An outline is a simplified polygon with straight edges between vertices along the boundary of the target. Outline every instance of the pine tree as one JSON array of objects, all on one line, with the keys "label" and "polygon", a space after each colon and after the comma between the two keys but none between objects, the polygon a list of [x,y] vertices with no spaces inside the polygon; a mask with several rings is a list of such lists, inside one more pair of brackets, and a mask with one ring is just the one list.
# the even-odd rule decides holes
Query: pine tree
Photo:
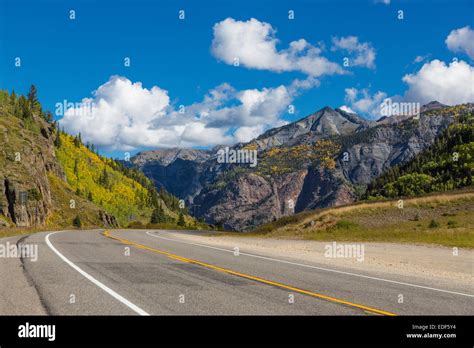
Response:
[{"label": "pine tree", "polygon": [[78,228],[82,227],[82,223],[80,218],[81,217],[77,216],[73,219],[73,226],[78,227]]},{"label": "pine tree", "polygon": [[37,109],[41,106],[40,105],[37,95],[37,90],[35,86],[36,85],[31,85],[30,89],[27,96],[28,98],[28,102],[31,109],[32,110],[39,110]]},{"label": "pine tree", "polygon": [[104,167],[103,171],[99,179],[99,184],[105,187],[108,187],[110,184],[109,176],[105,166]]},{"label": "pine tree", "polygon": [[16,104],[17,98],[16,94],[14,90],[12,90],[12,92],[10,96],[10,103],[13,108],[15,108]]},{"label": "pine tree", "polygon": [[155,224],[159,223],[164,222],[166,221],[166,217],[165,217],[163,208],[160,206],[153,210],[150,221],[150,223]]},{"label": "pine tree", "polygon": [[74,173],[77,178],[79,175],[78,164],[78,160],[76,157],[74,164]]},{"label": "pine tree", "polygon": [[32,115],[31,110],[29,104],[27,100],[24,96],[20,96],[19,100],[18,101],[19,111],[18,109],[19,114],[18,115],[16,115],[25,120],[28,120],[32,118]]},{"label": "pine tree", "polygon": [[80,135],[80,132],[79,135],[78,135],[74,137],[74,141],[73,141],[75,146],[77,147],[81,147],[80,146],[82,143]]},{"label": "pine tree", "polygon": [[59,149],[62,145],[62,141],[59,133],[57,133],[54,142],[55,147]]},{"label": "pine tree", "polygon": [[177,224],[180,226],[185,226],[185,222],[183,213],[181,212],[180,211]]}]

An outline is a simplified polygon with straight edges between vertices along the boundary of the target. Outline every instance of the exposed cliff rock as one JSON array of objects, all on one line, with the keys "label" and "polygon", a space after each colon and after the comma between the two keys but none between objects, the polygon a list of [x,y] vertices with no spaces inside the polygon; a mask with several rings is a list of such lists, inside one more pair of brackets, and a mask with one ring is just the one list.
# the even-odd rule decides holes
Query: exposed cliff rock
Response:
[{"label": "exposed cliff rock", "polygon": [[[31,115],[32,119],[26,121],[10,115],[0,107],[0,178],[0,227],[43,227],[51,223],[51,217],[58,226],[70,226],[73,216],[82,214],[84,222],[90,225],[113,227],[118,227],[116,218],[81,197],[76,196],[67,186],[66,176],[57,158],[54,145],[55,137],[53,126],[36,115]],[[70,209],[70,199],[75,201],[76,209]]]},{"label": "exposed cliff rock", "polygon": [[113,215],[111,215],[104,211],[99,211],[99,217],[102,222],[102,224],[104,227],[108,227],[112,228],[119,227],[119,225],[116,219]]},{"label": "exposed cliff rock", "polygon": [[210,189],[204,191],[196,197],[194,203],[197,208],[198,215],[207,217],[208,221],[214,224],[220,224],[229,229],[236,229],[236,225],[241,230],[279,218],[283,216],[290,215],[295,212],[296,202],[301,192],[307,173],[306,169],[276,178],[267,178],[251,173],[247,173],[240,176],[221,189]]},{"label": "exposed cliff rock", "polygon": [[33,126],[29,125],[30,129],[22,120],[12,117],[2,116],[0,120],[0,141],[2,145],[0,176],[0,212],[17,226],[27,227],[32,226],[44,226],[51,211],[52,200],[50,187],[47,175],[48,171],[53,172],[59,176],[65,177],[55,158],[52,135],[50,127],[47,123],[35,117]]}]

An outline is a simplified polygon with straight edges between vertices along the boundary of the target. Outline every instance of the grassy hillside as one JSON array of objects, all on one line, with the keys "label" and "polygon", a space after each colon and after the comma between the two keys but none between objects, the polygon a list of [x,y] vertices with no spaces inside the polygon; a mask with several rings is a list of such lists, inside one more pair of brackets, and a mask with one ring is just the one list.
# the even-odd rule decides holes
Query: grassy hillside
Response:
[{"label": "grassy hillside", "polygon": [[433,244],[459,247],[474,248],[474,191],[461,191],[456,193],[449,193],[413,198],[403,200],[403,209],[399,208],[399,200],[393,200],[381,202],[363,202],[351,205],[304,212],[258,227],[250,235],[264,235],[270,237],[278,237],[328,241],[391,242]]},{"label": "grassy hillside", "polygon": [[[53,200],[53,209],[52,213],[48,218],[48,222],[47,226],[52,228],[57,227],[70,226],[75,218],[79,216],[83,227],[103,226],[103,223],[100,219],[100,212],[102,209],[88,200],[76,195],[75,193],[69,185],[61,179],[52,173],[48,173],[48,177],[51,189]],[[70,203],[73,199],[75,203],[75,208],[71,209]]]}]

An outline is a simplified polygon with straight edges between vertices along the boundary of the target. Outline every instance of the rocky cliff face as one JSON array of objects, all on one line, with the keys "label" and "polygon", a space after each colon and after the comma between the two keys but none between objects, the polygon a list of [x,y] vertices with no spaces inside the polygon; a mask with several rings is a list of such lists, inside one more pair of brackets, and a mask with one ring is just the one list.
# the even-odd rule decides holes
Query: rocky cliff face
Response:
[{"label": "rocky cliff face", "polygon": [[304,184],[307,174],[307,170],[300,170],[287,175],[274,178],[267,178],[251,173],[246,173],[229,182],[225,187],[206,189],[195,197],[193,205],[197,207],[196,214],[207,218],[209,222],[221,225],[228,229],[244,228],[253,225],[258,225],[286,215],[294,214],[296,202]]},{"label": "rocky cliff face", "polygon": [[199,194],[203,187],[200,179],[204,176],[204,172],[209,169],[209,165],[208,161],[212,155],[212,151],[173,148],[173,149],[156,150],[143,152],[138,154],[132,159],[132,163],[143,171],[145,175],[152,179],[157,188],[163,187],[168,191],[181,198],[191,202]]},{"label": "rocky cliff face", "polygon": [[52,200],[50,187],[47,175],[48,171],[54,172],[57,176],[64,178],[64,174],[56,161],[54,152],[52,130],[46,122],[38,119],[34,119],[33,131],[27,129],[27,125],[21,120],[13,117],[0,117],[0,142],[2,146],[0,155],[2,164],[0,171],[0,213],[8,219],[3,221],[3,225],[13,224],[17,226],[27,227],[32,226],[44,226],[48,215],[51,211]]},{"label": "rocky cliff face", "polygon": [[[320,139],[326,139],[337,145],[338,149],[334,168],[324,168],[303,157],[294,166],[276,174],[263,174],[258,165],[254,170],[245,165],[217,163],[215,152],[207,151],[186,159],[182,158],[177,150],[173,150],[174,156],[159,153],[157,160],[150,159],[148,153],[143,153],[131,160],[157,183],[179,197],[187,200],[191,212],[211,223],[221,224],[230,229],[245,230],[281,217],[305,210],[351,203],[357,199],[356,191],[393,165],[407,161],[434,141],[435,137],[453,121],[453,113],[444,112],[448,108],[438,103],[431,103],[424,107],[420,120],[409,117],[382,119],[377,122],[367,121],[357,115],[327,107],[299,121],[268,131],[246,144],[237,144],[234,149],[257,149],[260,164],[272,149],[310,146]],[[162,158],[174,158],[164,162]]]},{"label": "rocky cliff face", "polygon": [[[49,179],[50,174],[66,184],[66,176],[56,157],[54,144],[55,136],[51,125],[35,115],[27,122],[17,117],[12,116],[0,108],[0,227],[43,227],[48,224],[49,217],[54,213],[61,214],[59,206],[69,206],[69,199],[74,198],[79,206],[84,206],[82,198],[74,196],[74,192],[54,192]],[[101,209],[89,203],[89,209],[96,215],[94,221],[105,226],[118,226],[115,218]],[[71,220],[65,223],[71,224]]]}]

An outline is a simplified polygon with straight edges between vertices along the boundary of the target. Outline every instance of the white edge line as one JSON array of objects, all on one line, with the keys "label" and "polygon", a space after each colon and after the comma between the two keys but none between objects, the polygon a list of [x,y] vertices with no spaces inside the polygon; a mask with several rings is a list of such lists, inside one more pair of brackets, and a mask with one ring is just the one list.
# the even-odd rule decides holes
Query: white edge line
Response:
[{"label": "white edge line", "polygon": [[91,276],[76,265],[59,252],[52,244],[48,238],[53,234],[59,233],[63,231],[59,231],[57,232],[49,233],[45,238],[46,243],[50,249],[54,252],[66,263],[86,278],[94,284],[125,305],[137,313],[144,316],[149,316],[150,314],[146,312],[137,306],[102,283]]},{"label": "white edge line", "polygon": [[[447,293],[469,297],[474,297],[474,295],[446,290],[435,288],[414,284],[402,282],[359,274],[337,270],[299,263],[268,257],[247,253],[243,252],[239,252],[239,254],[262,259],[284,263],[303,267],[310,268],[336,273],[349,275],[364,278],[386,282],[402,285],[430,290]],[[235,251],[196,243],[195,243],[164,237],[153,234],[149,231],[145,233],[153,237],[171,241],[193,245],[232,253]]]}]

